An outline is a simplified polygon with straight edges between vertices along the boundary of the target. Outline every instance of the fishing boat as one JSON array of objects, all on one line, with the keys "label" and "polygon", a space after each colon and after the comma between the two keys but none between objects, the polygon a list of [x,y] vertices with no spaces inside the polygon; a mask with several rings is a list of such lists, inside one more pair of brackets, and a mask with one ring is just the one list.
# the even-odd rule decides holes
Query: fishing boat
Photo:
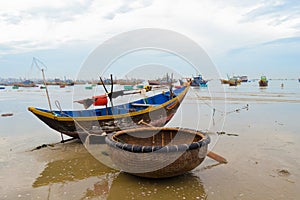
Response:
[{"label": "fishing boat", "polygon": [[173,116],[176,112],[184,98],[190,86],[186,86],[175,90],[170,89],[169,91],[160,93],[150,97],[144,98],[124,104],[113,106],[111,98],[119,91],[111,92],[110,98],[111,104],[110,108],[107,105],[107,98],[102,96],[95,100],[94,105],[100,105],[95,103],[101,100],[101,104],[106,106],[102,108],[81,110],[49,110],[40,108],[30,107],[27,109],[51,128],[61,133],[74,138],[81,138],[91,134],[96,135],[105,135],[102,133],[108,133],[122,129],[135,128],[139,126],[137,123],[142,120],[155,126],[164,126]]},{"label": "fishing boat", "polygon": [[260,87],[264,87],[268,86],[268,81],[266,77],[267,76],[261,76],[261,79],[259,81],[259,85]]},{"label": "fishing boat", "polygon": [[14,86],[21,87],[37,87],[37,86],[34,82],[29,80],[26,80],[20,83],[15,83]]},{"label": "fishing boat", "polygon": [[[135,86],[137,87],[135,88],[139,89],[143,89],[144,87],[144,85],[140,84]],[[147,87],[146,85],[145,87]]]},{"label": "fishing boat", "polygon": [[191,86],[194,86],[207,87],[207,83],[208,81],[203,79],[202,76],[203,75],[198,74],[200,75],[194,76],[191,80]]},{"label": "fishing boat", "polygon": [[241,84],[241,82],[248,82],[248,77],[246,76],[231,76],[231,78],[228,74],[227,76],[227,79],[220,79],[222,85],[223,84],[229,84],[229,86],[236,86]]},{"label": "fishing boat", "polygon": [[233,77],[234,78],[230,78],[228,82],[229,86],[237,86],[238,84],[238,79]]},{"label": "fishing boat", "polygon": [[168,73],[167,73],[163,78],[155,80],[148,80],[148,84],[151,86],[156,85],[165,85],[169,86],[170,84],[174,83],[173,74],[172,72],[170,77]]},{"label": "fishing boat", "polygon": [[119,131],[109,135],[104,139],[109,148],[109,154],[113,162],[117,166],[123,171],[138,176],[150,178],[167,178],[183,174],[195,168],[202,163],[207,154],[208,145],[210,142],[209,136],[202,132],[194,130],[182,128],[164,127],[142,127],[144,128],[131,129]]},{"label": "fishing boat", "polygon": [[133,90],[133,85],[124,85],[124,90]]},{"label": "fishing boat", "polygon": [[220,79],[222,85],[223,84],[229,84],[229,80],[224,79]]},{"label": "fishing boat", "polygon": [[248,77],[246,76],[241,76],[238,78],[242,81],[240,82],[248,82]]},{"label": "fishing boat", "polygon": [[93,88],[93,86],[89,85],[91,86],[86,86],[85,89],[88,90],[92,90]]},{"label": "fishing boat", "polygon": [[151,85],[161,85],[162,83],[160,81],[154,80],[148,80],[148,84]]}]

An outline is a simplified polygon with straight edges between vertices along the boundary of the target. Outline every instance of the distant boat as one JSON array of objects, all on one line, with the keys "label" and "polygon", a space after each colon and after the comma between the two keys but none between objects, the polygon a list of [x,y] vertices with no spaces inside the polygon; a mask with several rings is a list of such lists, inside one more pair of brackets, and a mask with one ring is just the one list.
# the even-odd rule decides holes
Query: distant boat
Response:
[{"label": "distant boat", "polygon": [[67,80],[69,81],[64,81],[58,84],[61,85],[70,86],[74,86],[75,83],[73,81]]},{"label": "distant boat", "polygon": [[85,89],[90,90],[94,89],[93,88],[93,86],[86,86]]},{"label": "distant boat", "polygon": [[[138,122],[141,120],[155,126],[164,126],[173,117],[180,105],[189,89],[189,86],[161,93],[156,95],[141,99],[131,102],[111,107],[106,107],[97,109],[81,110],[52,110],[30,107],[27,109],[30,111],[51,128],[61,133],[74,138],[79,138],[80,136],[87,137],[89,133],[99,135],[103,133],[109,133],[123,129],[134,128],[139,127]],[[95,99],[94,104],[99,101]],[[115,91],[112,96],[117,93]],[[107,100],[105,105],[107,105]]]},{"label": "distant boat", "polygon": [[199,75],[193,77],[191,81],[191,84],[189,85],[194,86],[207,87],[207,83],[208,81],[203,79],[202,77],[203,76],[199,74]]},{"label": "distant boat", "polygon": [[264,87],[268,86],[268,81],[266,77],[267,76],[261,76],[261,79],[259,81],[259,85],[260,87]]},{"label": "distant boat", "polygon": [[152,86],[155,85],[169,85],[173,83],[174,82],[162,80],[148,80],[148,85]]},{"label": "distant boat", "polygon": [[237,86],[238,84],[238,79],[236,78],[230,78],[228,82],[229,86]]},{"label": "distant boat", "polygon": [[141,85],[136,85],[136,88],[139,89],[143,89],[144,87],[144,85],[143,85],[139,84]]},{"label": "distant boat", "polygon": [[19,89],[19,86],[14,85],[13,87],[12,85],[12,89]]},{"label": "distant boat", "polygon": [[248,82],[248,77],[246,76],[241,76],[239,77],[241,81],[242,82]]},{"label": "distant boat", "polygon": [[171,78],[167,72],[166,76],[161,79],[155,80],[148,80],[148,83],[151,87],[151,85],[168,85],[172,84],[174,80],[173,79],[173,74],[171,74]]},{"label": "distant boat", "polygon": [[229,84],[229,86],[236,86],[240,84],[242,83],[240,82],[247,82],[248,80],[247,76],[235,76],[229,77],[227,74],[228,79],[227,80],[225,79],[220,79],[222,85],[223,84]]},{"label": "distant boat", "polygon": [[300,82],[300,78],[298,78],[298,82]]},{"label": "distant boat", "polygon": [[0,90],[4,90],[6,88],[4,86],[0,86]]},{"label": "distant boat", "polygon": [[220,79],[222,85],[223,84],[229,84],[229,80],[224,79]]},{"label": "distant boat", "polygon": [[133,85],[124,85],[124,90],[133,90]]},{"label": "distant boat", "polygon": [[26,80],[20,83],[15,83],[14,86],[23,87],[37,87],[37,86],[34,82],[29,80]]}]

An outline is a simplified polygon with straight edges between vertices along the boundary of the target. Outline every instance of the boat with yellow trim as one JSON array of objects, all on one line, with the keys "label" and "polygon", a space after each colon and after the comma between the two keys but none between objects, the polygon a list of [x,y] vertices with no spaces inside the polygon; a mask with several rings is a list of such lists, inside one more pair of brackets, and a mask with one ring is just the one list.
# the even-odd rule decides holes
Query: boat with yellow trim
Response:
[{"label": "boat with yellow trim", "polygon": [[116,131],[132,128],[141,127],[138,122],[142,120],[151,125],[160,127],[165,125],[173,117],[180,105],[189,89],[189,86],[183,86],[183,87],[172,90],[166,92],[162,92],[156,95],[134,101],[129,103],[96,109],[80,110],[50,110],[32,107],[27,108],[32,113],[51,128],[61,133],[74,138],[85,138],[89,135],[106,135],[102,133],[110,133]]}]

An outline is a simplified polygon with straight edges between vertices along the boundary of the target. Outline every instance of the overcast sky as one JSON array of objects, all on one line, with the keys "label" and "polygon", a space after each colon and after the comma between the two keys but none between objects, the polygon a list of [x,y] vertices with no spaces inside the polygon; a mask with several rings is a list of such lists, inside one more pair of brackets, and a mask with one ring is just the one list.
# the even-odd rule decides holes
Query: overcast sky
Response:
[{"label": "overcast sky", "polygon": [[220,0],[128,0],[119,1],[67,0],[38,1],[34,0],[12,0],[8,1],[0,0],[0,77],[4,78],[13,77],[39,77],[39,72],[31,67],[32,58],[36,57],[43,61],[48,67],[46,74],[48,77],[69,78],[75,78],[82,64],[91,52],[99,45],[106,40],[121,33],[141,28],[157,28],[168,29],[183,34],[196,42],[204,49],[220,72],[222,76],[231,75],[248,75],[253,78],[258,78],[263,74],[273,78],[283,77],[292,78],[300,78],[300,4],[298,0],[228,0],[224,1]]}]

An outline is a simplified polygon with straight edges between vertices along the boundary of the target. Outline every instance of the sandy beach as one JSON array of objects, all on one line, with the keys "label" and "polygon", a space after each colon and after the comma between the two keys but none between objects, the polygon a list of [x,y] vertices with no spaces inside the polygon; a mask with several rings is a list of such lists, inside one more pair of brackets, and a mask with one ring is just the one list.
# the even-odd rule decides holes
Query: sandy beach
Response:
[{"label": "sandy beach", "polygon": [[[59,143],[60,139],[60,134],[52,130],[27,111],[28,106],[47,108],[47,103],[45,91],[37,89],[25,89],[13,90],[9,88],[0,91],[1,113],[13,113],[13,116],[0,117],[0,199],[207,199],[211,200],[226,199],[297,199],[300,195],[300,154],[299,116],[300,110],[300,84],[295,80],[286,80],[282,81],[272,80],[267,88],[263,89],[259,88],[257,82],[245,83],[237,87],[224,86],[224,92],[216,91],[212,88],[191,89],[177,113],[167,126],[178,126],[209,131],[213,140],[210,149],[228,159],[228,164],[219,164],[207,157],[204,162],[194,170],[187,174],[170,179],[156,180],[138,178],[108,167],[92,156],[80,142],[74,141],[63,144]],[[73,95],[73,87],[67,87],[62,89],[52,86],[50,90],[51,99],[58,100],[63,108],[71,109],[73,100],[80,97]],[[92,146],[104,160],[109,159],[104,146]],[[217,109],[212,117],[213,108],[224,106],[224,101],[226,107],[224,111]],[[31,151],[36,147],[44,144],[54,144],[40,149]],[[197,121],[195,123],[195,108],[199,109]],[[279,87],[283,81],[284,88]]]}]

